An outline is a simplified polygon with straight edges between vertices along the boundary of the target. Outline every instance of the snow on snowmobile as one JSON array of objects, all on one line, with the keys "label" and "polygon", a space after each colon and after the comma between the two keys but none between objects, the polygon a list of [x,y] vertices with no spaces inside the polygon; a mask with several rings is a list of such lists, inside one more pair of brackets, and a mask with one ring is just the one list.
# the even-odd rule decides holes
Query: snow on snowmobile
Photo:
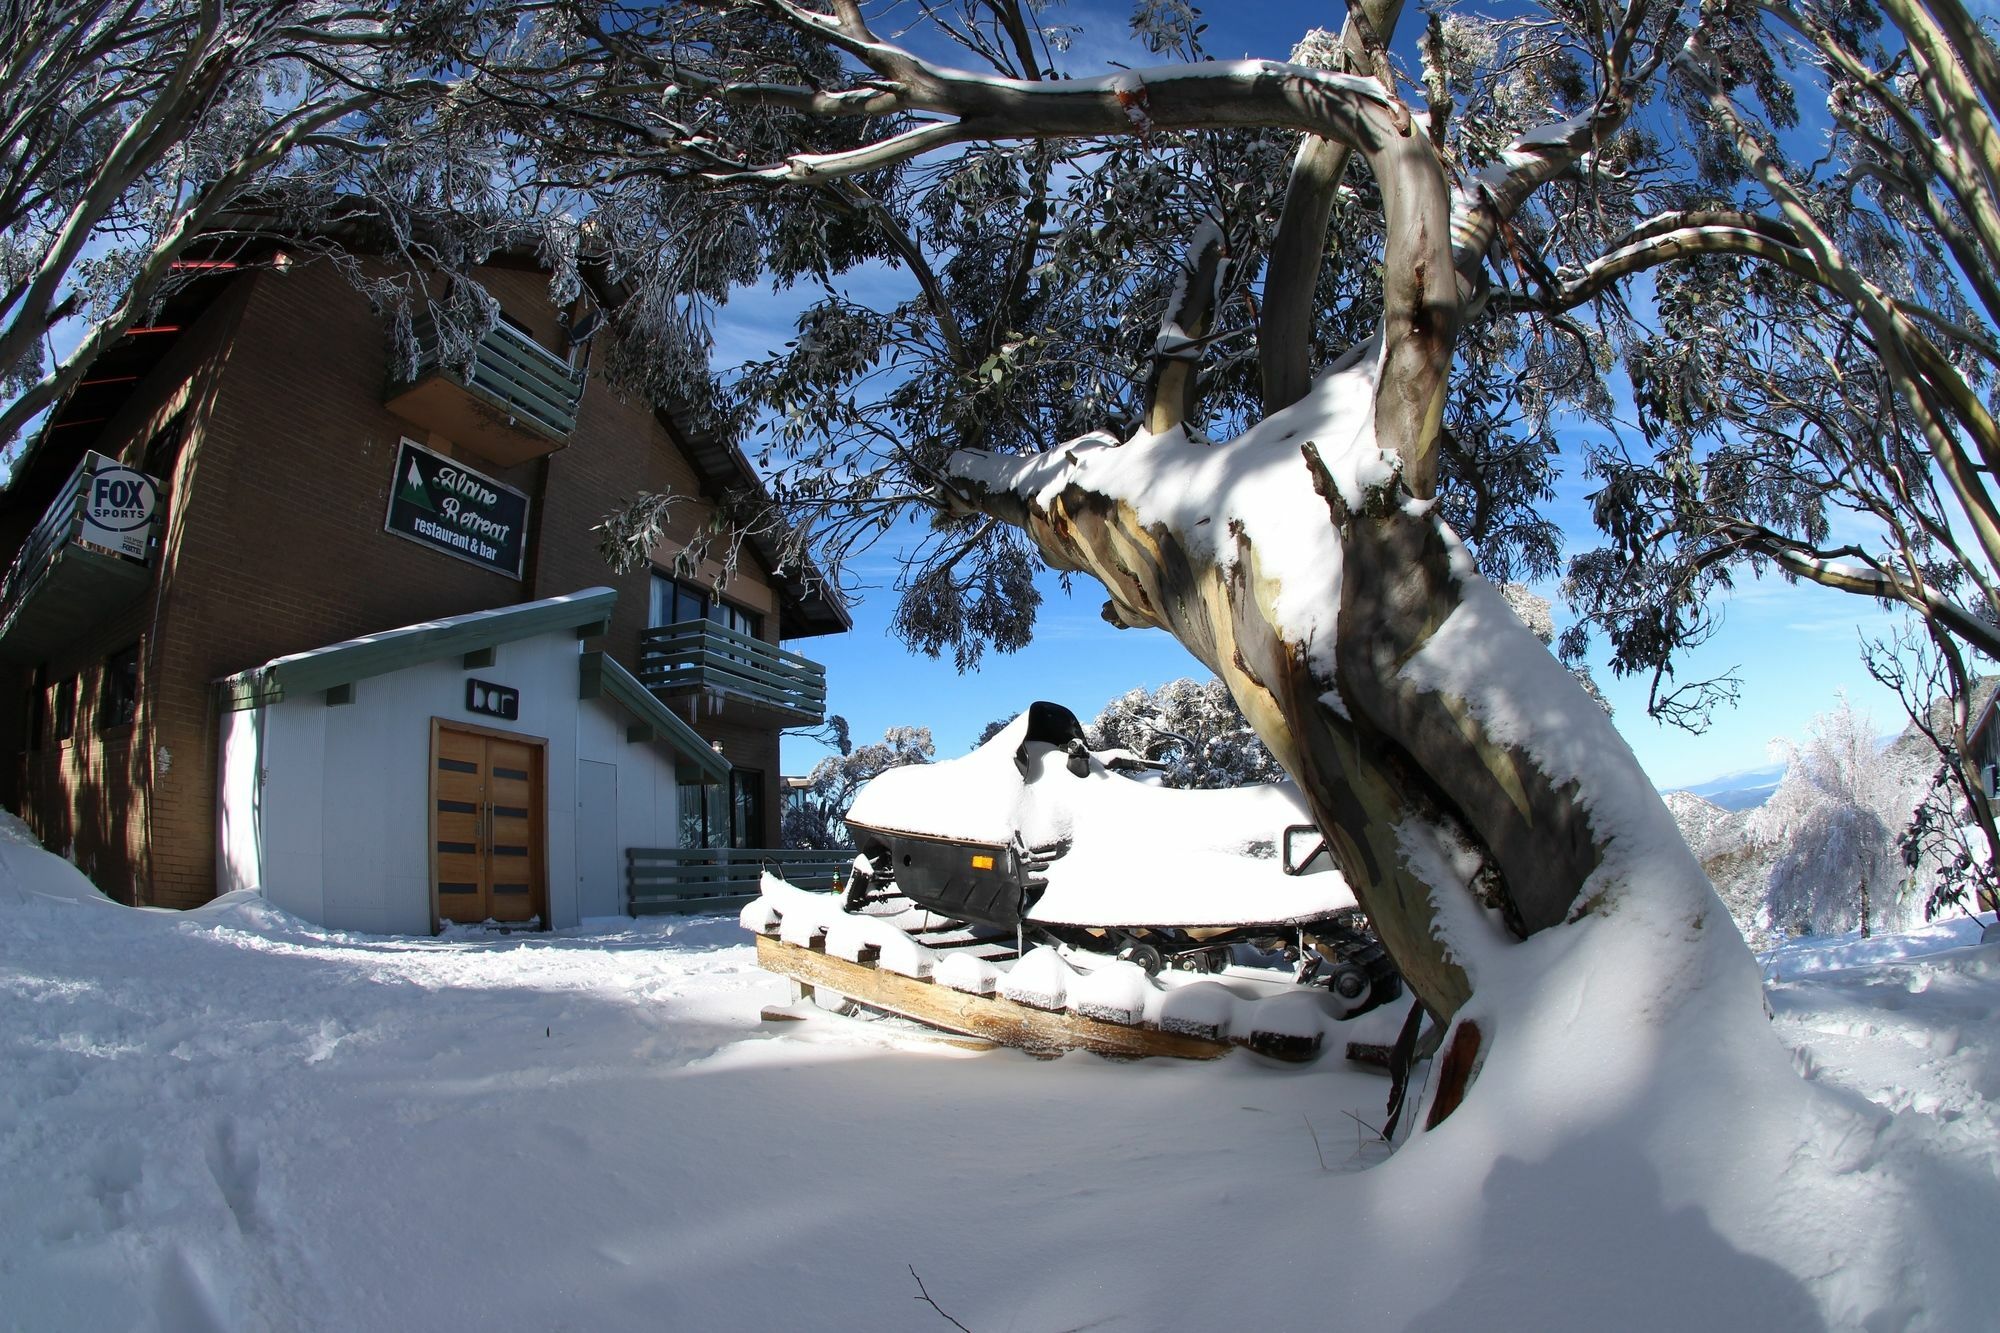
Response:
[{"label": "snow on snowmobile", "polygon": [[[1146,763],[1124,751],[1091,752],[1075,715],[1057,703],[1037,702],[984,745],[963,758],[890,770],[863,787],[845,818],[858,846],[852,877],[837,904],[768,879],[763,897],[743,910],[743,923],[761,935],[760,960],[799,982],[946,1028],[1031,1047],[1085,1046],[1112,1054],[1220,1054],[1230,1041],[1289,1058],[1311,1058],[1330,1023],[1352,1019],[1400,996],[1400,978],[1322,842],[1296,788],[1284,783],[1223,790],[1176,790],[1145,781]],[[1211,1050],[1165,1049],[1172,1033],[1209,1041]]]}]

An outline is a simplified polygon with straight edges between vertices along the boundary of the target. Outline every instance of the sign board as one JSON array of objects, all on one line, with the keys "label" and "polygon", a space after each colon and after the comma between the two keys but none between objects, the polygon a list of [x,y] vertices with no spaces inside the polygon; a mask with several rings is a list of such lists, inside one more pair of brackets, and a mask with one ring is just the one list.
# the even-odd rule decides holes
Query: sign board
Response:
[{"label": "sign board", "polygon": [[385,527],[387,531],[517,580],[522,577],[529,499],[525,494],[404,438],[398,449]]},{"label": "sign board", "polygon": [[519,720],[519,689],[471,678],[466,681],[466,709],[471,712],[508,720]]},{"label": "sign board", "polygon": [[81,481],[82,522],[80,539],[142,563],[148,560],[153,521],[158,505],[159,490],[155,479],[94,451],[86,453]]}]

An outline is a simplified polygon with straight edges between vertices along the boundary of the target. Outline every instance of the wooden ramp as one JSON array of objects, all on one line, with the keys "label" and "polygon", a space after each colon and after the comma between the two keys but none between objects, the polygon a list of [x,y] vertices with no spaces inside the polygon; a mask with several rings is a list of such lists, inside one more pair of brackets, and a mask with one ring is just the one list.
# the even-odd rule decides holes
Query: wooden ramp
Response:
[{"label": "wooden ramp", "polygon": [[1157,1027],[1111,1023],[1071,1012],[1039,1009],[996,995],[979,995],[877,968],[872,961],[850,961],[825,953],[822,935],[813,935],[811,947],[804,947],[761,933],[756,941],[759,965],[808,987],[827,990],[873,1008],[945,1030],[1049,1056],[1078,1048],[1114,1058],[1165,1057],[1214,1060],[1236,1044],[1285,1061],[1309,1061],[1319,1054],[1320,1040],[1254,1033],[1240,1038],[1216,1039],[1163,1030]]}]

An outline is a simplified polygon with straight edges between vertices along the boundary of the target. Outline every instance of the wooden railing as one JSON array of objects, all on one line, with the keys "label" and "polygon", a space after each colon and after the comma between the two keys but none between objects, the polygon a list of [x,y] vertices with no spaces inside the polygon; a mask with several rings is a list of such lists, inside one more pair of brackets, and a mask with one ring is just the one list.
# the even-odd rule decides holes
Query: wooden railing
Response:
[{"label": "wooden railing", "polygon": [[10,659],[28,660],[69,644],[90,626],[117,612],[151,585],[151,546],[161,522],[157,509],[145,533],[148,555],[144,560],[103,550],[83,543],[86,492],[92,482],[97,455],[86,453],[0,578],[0,647]]},{"label": "wooden railing", "polygon": [[662,697],[707,690],[741,698],[783,716],[787,724],[816,723],[823,720],[826,694],[825,668],[816,662],[705,619],[680,622],[641,633],[639,680]]},{"label": "wooden railing", "polygon": [[417,378],[439,370],[514,419],[561,443],[574,432],[584,383],[583,372],[504,322],[496,322],[479,341],[469,366],[442,366],[436,327],[428,318],[419,318],[414,330],[419,350]]},{"label": "wooden railing", "polygon": [[627,853],[628,909],[632,915],[734,911],[758,896],[762,873],[767,869],[796,886],[809,889],[830,890],[843,886],[855,853],[850,851],[724,848],[678,849],[630,848]]},{"label": "wooden railing", "polygon": [[84,465],[80,465],[28,537],[0,582],[0,620],[11,618],[9,614],[51,562],[59,550],[81,532],[84,488],[88,481]]}]

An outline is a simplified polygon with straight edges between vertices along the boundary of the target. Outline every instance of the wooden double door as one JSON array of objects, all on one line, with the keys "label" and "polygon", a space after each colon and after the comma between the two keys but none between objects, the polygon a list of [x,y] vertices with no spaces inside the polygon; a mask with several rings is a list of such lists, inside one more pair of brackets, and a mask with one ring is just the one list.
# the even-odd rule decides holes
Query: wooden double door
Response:
[{"label": "wooden double door", "polygon": [[544,747],[536,739],[433,721],[431,792],[432,872],[438,917],[460,923],[541,921],[546,924],[546,881]]}]

